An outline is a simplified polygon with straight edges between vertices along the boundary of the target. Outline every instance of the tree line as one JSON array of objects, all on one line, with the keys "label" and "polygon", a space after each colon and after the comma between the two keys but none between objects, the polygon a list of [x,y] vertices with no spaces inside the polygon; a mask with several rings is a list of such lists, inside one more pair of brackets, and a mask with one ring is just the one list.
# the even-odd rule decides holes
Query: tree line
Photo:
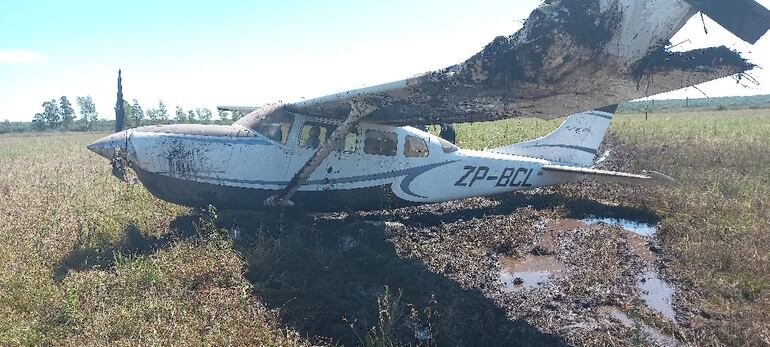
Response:
[{"label": "tree line", "polygon": [[[100,120],[94,101],[90,96],[76,97],[77,113],[69,99],[65,96],[43,102],[41,112],[35,114],[31,123],[25,122],[12,122],[6,120],[0,124],[0,133],[55,130],[64,131],[106,131],[114,129],[115,120]],[[169,124],[231,124],[242,116],[238,111],[218,111],[216,118],[209,108],[198,108],[186,110],[180,106],[176,106],[175,113],[171,114],[162,100],[152,107],[145,109],[141,106],[138,100],[133,99],[131,103],[124,100],[125,128],[132,128],[146,125]]]}]

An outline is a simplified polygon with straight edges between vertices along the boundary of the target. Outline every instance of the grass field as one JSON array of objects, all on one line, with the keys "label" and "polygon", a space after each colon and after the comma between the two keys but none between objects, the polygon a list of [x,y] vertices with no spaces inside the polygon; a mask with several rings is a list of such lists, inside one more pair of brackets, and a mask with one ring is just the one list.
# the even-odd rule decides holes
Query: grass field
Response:
[{"label": "grass field", "polygon": [[[104,134],[57,134],[48,136],[0,137],[0,248],[0,345],[219,345],[300,345],[305,344],[295,333],[278,326],[275,313],[258,302],[244,277],[243,261],[226,238],[216,236],[182,237],[174,230],[177,224],[191,224],[191,221],[177,218],[189,214],[187,209],[162,202],[152,197],[141,185],[126,186],[111,176],[107,162],[86,150],[85,146]],[[151,244],[165,246],[150,254]]]},{"label": "grass field", "polygon": [[[32,136],[0,136],[0,264],[0,345],[304,345],[313,339],[281,324],[280,305],[265,305],[260,295],[270,283],[251,280],[245,274],[249,255],[185,208],[156,200],[140,185],[127,186],[111,176],[108,162],[85,150],[85,146],[103,134],[39,134]],[[671,175],[681,183],[673,187],[636,187],[589,184],[564,187],[564,195],[583,196],[653,210],[663,219],[659,236],[668,265],[666,271],[686,289],[687,300],[695,304],[686,330],[690,342],[715,345],[770,344],[770,110],[748,110],[707,113],[676,113],[617,116],[611,128],[608,147],[613,150],[609,168],[636,171],[651,169]],[[472,148],[494,147],[545,134],[560,122],[527,119],[457,126],[459,145]]]}]

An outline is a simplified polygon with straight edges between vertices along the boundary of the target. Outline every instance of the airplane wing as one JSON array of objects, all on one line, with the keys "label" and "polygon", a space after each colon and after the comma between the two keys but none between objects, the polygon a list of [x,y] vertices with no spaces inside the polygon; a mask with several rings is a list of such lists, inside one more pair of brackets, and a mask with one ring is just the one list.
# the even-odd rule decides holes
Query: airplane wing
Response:
[{"label": "airplane wing", "polygon": [[375,106],[377,110],[366,117],[369,122],[396,125],[483,121],[524,116],[553,118],[678,89],[747,71],[755,67],[736,52],[723,46],[684,52],[671,52],[667,48],[670,39],[697,11],[702,11],[744,40],[754,42],[770,29],[770,11],[752,0],[557,0],[546,2],[533,12],[521,30],[508,37],[498,37],[481,51],[462,63],[408,79],[269,108],[257,111],[259,119],[278,110],[342,120],[350,113],[352,99]]}]

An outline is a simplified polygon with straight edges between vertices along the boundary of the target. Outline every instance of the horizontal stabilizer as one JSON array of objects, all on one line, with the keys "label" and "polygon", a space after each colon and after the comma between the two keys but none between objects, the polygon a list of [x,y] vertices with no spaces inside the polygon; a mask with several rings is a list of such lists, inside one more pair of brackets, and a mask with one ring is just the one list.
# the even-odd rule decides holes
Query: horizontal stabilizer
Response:
[{"label": "horizontal stabilizer", "polygon": [[221,106],[217,106],[217,110],[222,111],[235,111],[240,113],[244,115],[248,114],[256,110],[260,109],[260,107],[254,106],[239,106],[223,105]]},{"label": "horizontal stabilizer", "polygon": [[676,183],[674,179],[658,172],[649,171],[642,175],[629,173],[578,167],[554,165],[547,165],[542,168],[544,172],[546,171],[579,175],[583,175],[598,179],[621,182],[634,183],[650,183],[669,184]]}]

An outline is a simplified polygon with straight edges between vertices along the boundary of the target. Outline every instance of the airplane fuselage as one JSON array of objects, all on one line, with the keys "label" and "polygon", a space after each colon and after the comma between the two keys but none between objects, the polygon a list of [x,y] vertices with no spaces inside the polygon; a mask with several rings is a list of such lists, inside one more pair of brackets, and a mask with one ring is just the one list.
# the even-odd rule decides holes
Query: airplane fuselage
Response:
[{"label": "airplane fuselage", "polygon": [[[540,169],[550,163],[546,160],[490,152],[460,149],[433,135],[410,127],[396,127],[361,123],[302,185],[292,199],[296,209],[315,211],[370,210],[440,202],[478,196],[485,196],[563,183],[574,179],[573,175],[545,172]],[[118,133],[92,145],[92,150],[102,148],[102,155],[117,146],[125,146],[129,162],[140,180],[153,195],[169,202],[192,207],[203,207],[209,204],[228,210],[267,210],[265,201],[285,187],[294,175],[308,160],[316,149],[338,124],[330,120],[294,115],[293,120],[270,131],[262,129],[250,129],[237,124],[231,126],[175,125],[142,127]]]}]

